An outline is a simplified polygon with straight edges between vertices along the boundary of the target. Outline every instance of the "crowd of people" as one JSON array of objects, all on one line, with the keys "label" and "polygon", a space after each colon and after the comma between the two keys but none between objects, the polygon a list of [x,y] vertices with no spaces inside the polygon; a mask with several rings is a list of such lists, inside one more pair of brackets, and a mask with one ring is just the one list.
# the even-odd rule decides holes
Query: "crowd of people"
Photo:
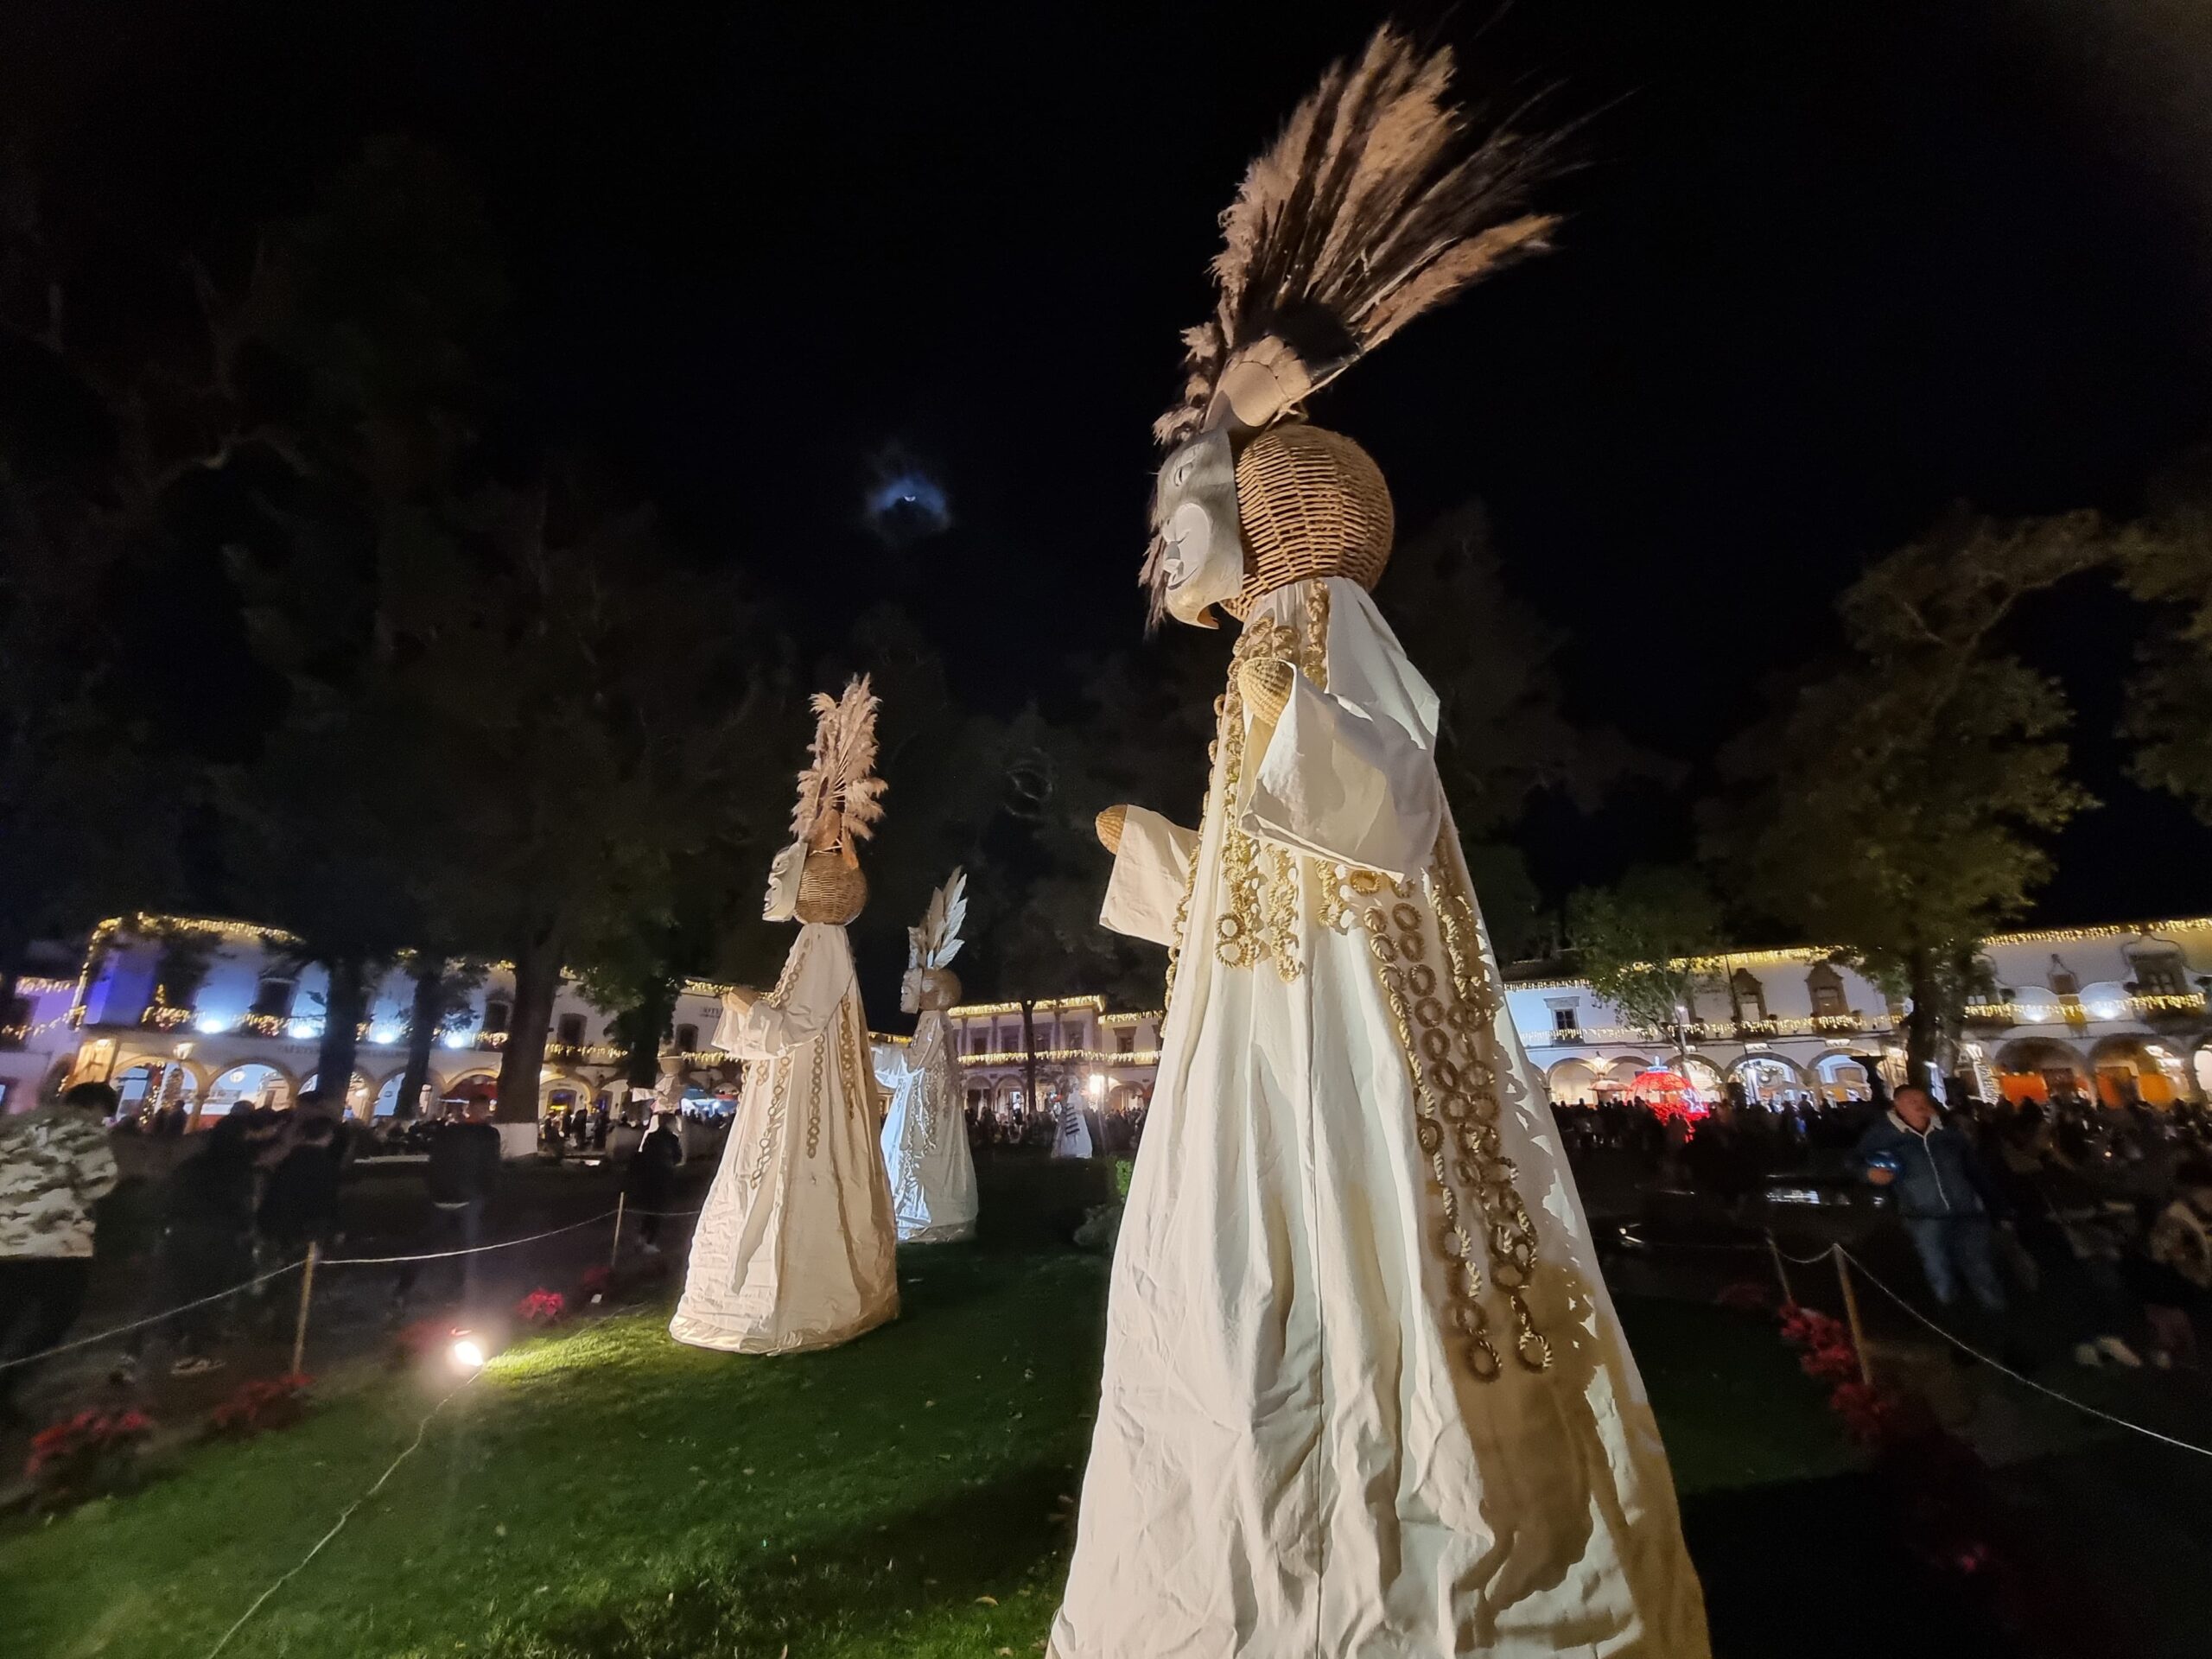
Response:
[{"label": "crowd of people", "polygon": [[[83,1312],[96,1255],[134,1265],[123,1306],[134,1317],[178,1311],[129,1335],[112,1381],[129,1385],[159,1350],[172,1375],[188,1376],[222,1368],[226,1341],[257,1321],[271,1327],[285,1317],[283,1300],[222,1294],[343,1242],[343,1191],[356,1159],[377,1149],[378,1136],[313,1090],[289,1109],[245,1104],[187,1137],[173,1158],[148,1149],[118,1162],[119,1136],[172,1137],[151,1116],[118,1115],[115,1092],[104,1083],[75,1085],[54,1104],[0,1122],[0,1418],[13,1416],[19,1391],[38,1367],[23,1360],[61,1344]],[[471,1102],[435,1120],[397,1126],[426,1154],[422,1179],[432,1219],[423,1249],[473,1249],[501,1175],[501,1141],[482,1102]],[[404,1315],[415,1276],[403,1268],[394,1286],[393,1317]]]},{"label": "crowd of people", "polygon": [[[1066,1096],[1048,1093],[1035,1110],[1018,1098],[999,1106],[980,1099],[971,1099],[966,1115],[970,1151],[980,1156],[987,1148],[1026,1148],[1049,1152],[1058,1135],[1062,1117],[1071,1103]],[[1090,1133],[1091,1146],[1097,1155],[1133,1156],[1141,1141],[1148,1109],[1142,1101],[1132,1106],[1101,1111],[1077,1106]]]},{"label": "crowd of people", "polygon": [[2212,1111],[2194,1103],[2106,1105],[2077,1094],[1992,1101],[1969,1096],[1947,1109],[1922,1088],[1827,1103],[1797,1098],[1770,1106],[1724,1097],[1697,1116],[1626,1097],[1554,1106],[1569,1157],[1584,1165],[1600,1154],[1629,1160],[1637,1188],[1688,1191],[1726,1217],[1749,1223],[1770,1188],[1849,1184],[1876,1189],[1912,1244],[1929,1294],[1937,1305],[1999,1331],[2013,1305],[2028,1299],[2077,1338],[2074,1357],[2082,1363],[2141,1364],[2196,1364],[2199,1332],[2212,1312]]}]

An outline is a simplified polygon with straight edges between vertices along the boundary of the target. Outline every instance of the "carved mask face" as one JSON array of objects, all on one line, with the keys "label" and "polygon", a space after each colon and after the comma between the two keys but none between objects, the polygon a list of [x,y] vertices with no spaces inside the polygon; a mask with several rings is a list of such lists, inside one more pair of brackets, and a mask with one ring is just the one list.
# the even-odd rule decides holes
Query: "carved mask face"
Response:
[{"label": "carved mask face", "polygon": [[1179,620],[1195,626],[1213,626],[1204,615],[1209,607],[1233,597],[1243,586],[1245,555],[1239,526],[1234,461],[1229,433],[1217,429],[1189,441],[1168,456],[1158,477],[1154,518],[1163,544],[1160,564],[1166,577],[1166,609]]},{"label": "carved mask face", "polygon": [[919,1013],[921,1006],[922,976],[923,970],[918,967],[909,967],[902,978],[899,1002],[901,1011],[909,1014]]},{"label": "carved mask face", "polygon": [[780,852],[772,864],[762,912],[764,920],[774,922],[789,921],[795,917],[800,880],[808,849],[804,840],[794,842]]}]

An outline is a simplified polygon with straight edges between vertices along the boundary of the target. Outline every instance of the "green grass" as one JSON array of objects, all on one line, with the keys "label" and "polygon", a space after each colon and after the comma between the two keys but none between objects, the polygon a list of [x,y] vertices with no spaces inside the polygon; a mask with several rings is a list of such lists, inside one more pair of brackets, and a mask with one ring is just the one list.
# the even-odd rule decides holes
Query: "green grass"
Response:
[{"label": "green grass", "polygon": [[[1094,1407],[1105,1262],[1094,1257],[944,1247],[905,1256],[906,1317],[854,1344],[819,1355],[760,1361],[702,1352],[671,1343],[660,1313],[618,1316],[511,1351],[447,1407],[420,1451],[310,1567],[270,1599],[226,1652],[291,1656],[763,1655],[912,1656],[1030,1654],[1045,1634],[1064,1573],[1072,1503]],[[11,1656],[200,1656],[407,1444],[432,1395],[410,1378],[327,1404],[302,1427],[245,1446],[194,1449],[172,1479],[0,1541],[0,1647]],[[1766,1324],[1698,1306],[1632,1305],[1629,1320],[1685,1490],[1794,1478],[1843,1466],[1838,1440]]]}]

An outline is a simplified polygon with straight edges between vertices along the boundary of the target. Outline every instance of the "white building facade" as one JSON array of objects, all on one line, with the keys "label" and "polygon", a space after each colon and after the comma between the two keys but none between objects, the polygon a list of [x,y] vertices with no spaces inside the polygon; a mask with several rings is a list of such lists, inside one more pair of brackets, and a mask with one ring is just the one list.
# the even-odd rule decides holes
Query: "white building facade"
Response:
[{"label": "white building facade", "polygon": [[[283,933],[244,923],[162,917],[108,924],[98,931],[76,981],[44,982],[34,1019],[50,1045],[35,1057],[36,1081],[10,1087],[4,1106],[19,1110],[65,1081],[102,1080],[115,1085],[127,1110],[175,1103],[198,1122],[245,1103],[283,1107],[322,1082],[316,1075],[326,979],[321,969],[297,964]],[[437,1035],[420,1110],[493,1093],[513,1007],[512,973],[495,965]],[[588,1001],[565,980],[557,995],[539,1084],[541,1112],[588,1104],[621,1084],[626,1056],[611,1038],[612,1015]],[[372,986],[346,1105],[357,1116],[394,1114],[406,1064],[412,978],[394,967]],[[710,1090],[735,1084],[738,1064],[709,1046],[721,1012],[721,985],[692,981],[681,988],[663,1059],[676,1057],[691,1084]]]},{"label": "white building facade", "polygon": [[[1866,1097],[1876,1073],[1893,1085],[1904,1080],[1903,1007],[1825,948],[1729,953],[1703,963],[1683,1057],[1670,1044],[1630,1027],[1581,980],[1509,976],[1508,1000],[1516,1023],[1555,1102],[1581,1103],[1636,1094],[1635,1077],[1647,1070],[1681,1071],[1701,1094],[1776,1106]],[[2011,933],[1986,939],[1982,953],[1991,990],[1967,1009],[1966,1056],[1983,1098],[2100,1100],[2107,1105],[2204,1101],[2212,1090],[2212,1023],[2205,995],[2212,981],[2212,917],[2128,925]]]},{"label": "white building facade", "polygon": [[[323,990],[321,970],[296,965],[283,934],[240,923],[163,917],[104,926],[75,977],[26,976],[0,1032],[0,1110],[23,1110],[72,1079],[111,1081],[130,1109],[174,1103],[200,1120],[246,1102],[282,1107],[315,1085]],[[1775,1106],[1866,1097],[1878,1074],[1894,1086],[1904,1075],[1901,1007],[1827,949],[1734,952],[1702,963],[1683,1056],[1666,1039],[1630,1026],[1582,980],[1507,970],[1507,1004],[1554,1100],[1573,1104],[1635,1096],[1641,1073],[1681,1071],[1700,1094]],[[2158,1106],[2212,1099],[2212,917],[2001,935],[1985,942],[1989,999],[1969,1007],[1967,1056],[1984,1097],[2088,1099]],[[1033,1001],[1008,1002],[956,1006],[947,1014],[968,1110],[1007,1116],[1027,1103],[1033,1052],[1035,1090],[1043,1103],[1073,1097],[1106,1115],[1148,1104],[1157,1068],[1161,1011],[1113,1011],[1096,995]],[[437,1037],[422,1109],[493,1093],[513,1005],[512,976],[495,966]],[[563,984],[539,1079],[542,1112],[588,1103],[621,1084],[624,1056],[610,1034],[613,1016]],[[395,968],[375,985],[346,1097],[357,1115],[393,1113],[404,1068],[411,980]],[[683,986],[662,1058],[708,1092],[735,1087],[738,1064],[711,1047],[723,985],[694,981]]]}]

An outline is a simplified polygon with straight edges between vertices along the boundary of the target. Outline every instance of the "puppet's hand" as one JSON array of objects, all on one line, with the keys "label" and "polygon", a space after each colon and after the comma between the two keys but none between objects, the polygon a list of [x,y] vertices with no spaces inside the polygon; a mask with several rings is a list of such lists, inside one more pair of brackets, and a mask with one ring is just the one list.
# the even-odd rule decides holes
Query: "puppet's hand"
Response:
[{"label": "puppet's hand", "polygon": [[722,1001],[726,1011],[741,1019],[747,1014],[759,999],[759,992],[748,988],[736,987],[723,992]]},{"label": "puppet's hand", "polygon": [[1245,661],[1238,670],[1238,685],[1247,711],[1255,721],[1271,724],[1279,720],[1287,706],[1294,681],[1295,671],[1287,660],[1272,658],[1256,658]]},{"label": "puppet's hand", "polygon": [[1101,810],[1095,821],[1096,832],[1101,843],[1109,854],[1118,855],[1128,810],[1126,804],[1117,804]]}]

